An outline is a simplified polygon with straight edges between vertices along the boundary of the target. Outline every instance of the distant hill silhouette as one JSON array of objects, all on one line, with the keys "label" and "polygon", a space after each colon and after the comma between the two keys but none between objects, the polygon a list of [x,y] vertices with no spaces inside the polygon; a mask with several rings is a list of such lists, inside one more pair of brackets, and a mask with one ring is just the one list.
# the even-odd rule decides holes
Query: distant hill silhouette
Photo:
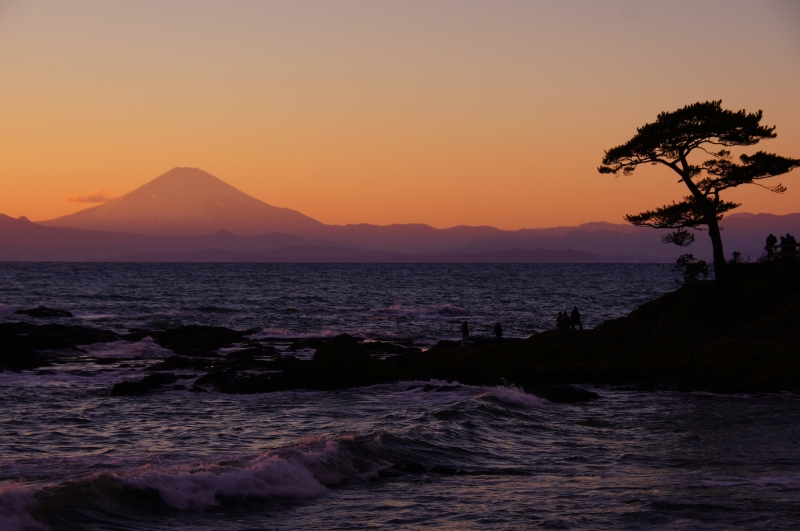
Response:
[{"label": "distant hill silhouette", "polygon": [[[565,233],[559,228],[560,236],[536,237],[529,239],[504,237],[497,239],[481,237],[467,245],[451,250],[401,252],[321,239],[308,239],[297,236],[278,233],[253,236],[240,236],[224,231],[209,235],[159,236],[41,226],[24,218],[16,219],[0,214],[0,261],[96,261],[237,262],[466,262],[529,263],[570,262],[671,262],[686,249],[660,243],[658,231],[641,229],[626,233],[604,230],[592,232],[574,227]],[[771,232],[800,234],[800,213],[783,216],[742,214],[724,219],[727,253],[737,250],[754,259],[762,253],[765,235]],[[698,243],[688,249],[697,256],[706,257],[710,256],[709,245],[701,236]]]},{"label": "distant hill silhouette", "polygon": [[97,206],[41,223],[47,226],[62,227],[156,235],[193,235],[212,234],[224,229],[239,235],[253,235],[280,232],[288,234],[311,235],[322,227],[321,223],[299,212],[269,205],[238,190],[212,175],[196,168],[175,168],[131,192]]},{"label": "distant hill silhouette", "polygon": [[[661,243],[659,230],[596,221],[577,226],[507,231],[487,226],[458,226],[441,230],[424,224],[400,224],[381,226],[368,224],[326,225],[296,211],[272,206],[239,191],[204,171],[191,168],[176,168],[122,197],[54,220],[34,224],[25,218],[15,219],[0,214],[0,260],[54,260],[209,261],[458,262],[589,262],[673,262],[679,254],[687,251],[705,259],[711,256],[710,244],[704,234],[699,234],[696,243],[687,249]],[[754,259],[761,255],[767,233],[800,235],[800,215],[744,214],[732,214],[721,221],[726,254],[737,251]]]}]

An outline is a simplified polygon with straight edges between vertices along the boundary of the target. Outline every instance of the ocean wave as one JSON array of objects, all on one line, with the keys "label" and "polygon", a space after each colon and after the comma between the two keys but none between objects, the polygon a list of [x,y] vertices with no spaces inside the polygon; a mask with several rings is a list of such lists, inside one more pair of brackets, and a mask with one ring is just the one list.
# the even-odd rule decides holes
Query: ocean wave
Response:
[{"label": "ocean wave", "polygon": [[0,530],[47,529],[31,515],[47,514],[55,507],[63,506],[66,501],[74,510],[88,512],[101,508],[107,511],[111,507],[133,503],[137,497],[124,494],[133,491],[156,494],[165,505],[180,510],[198,510],[219,505],[222,500],[240,498],[311,498],[324,495],[330,486],[347,480],[366,481],[377,478],[379,473],[393,465],[385,458],[379,435],[367,437],[309,437],[298,440],[294,445],[267,451],[260,454],[221,459],[212,462],[174,463],[165,458],[129,464],[110,470],[82,475],[57,484],[44,486],[35,490],[14,486],[0,487]]},{"label": "ocean wave", "polygon": [[0,529],[7,531],[18,531],[34,529],[47,529],[47,527],[36,521],[31,515],[31,510],[35,504],[35,490],[14,486],[0,486]]},{"label": "ocean wave", "polygon": [[178,509],[198,509],[218,505],[221,497],[282,497],[305,498],[317,497],[328,491],[327,486],[351,479],[364,481],[376,478],[379,472],[392,465],[380,457],[380,438],[357,441],[354,437],[329,438],[323,437],[310,437],[298,441],[294,446],[269,451],[257,456],[197,465],[184,464],[167,467],[149,464],[123,474],[113,474],[123,485],[139,489],[152,489],[158,492],[165,504]]},{"label": "ocean wave", "polygon": [[546,407],[551,404],[549,401],[526,393],[520,389],[514,386],[500,386],[494,388],[487,392],[477,396],[476,399],[486,399],[495,400],[510,404],[532,408],[537,408]]}]

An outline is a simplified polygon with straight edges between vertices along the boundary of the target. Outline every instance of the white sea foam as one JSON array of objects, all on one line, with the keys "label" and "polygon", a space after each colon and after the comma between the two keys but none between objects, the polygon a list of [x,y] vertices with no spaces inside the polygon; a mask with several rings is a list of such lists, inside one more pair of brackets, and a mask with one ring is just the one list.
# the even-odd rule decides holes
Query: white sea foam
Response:
[{"label": "white sea foam", "polygon": [[80,347],[93,356],[107,358],[166,358],[174,355],[174,352],[170,350],[157,345],[151,337],[147,336],[140,341],[134,342],[130,342],[123,340],[106,343],[99,343]]},{"label": "white sea foam", "polygon": [[307,333],[302,333],[292,332],[286,329],[272,328],[264,328],[262,331],[245,336],[252,339],[279,338],[284,338],[288,339],[301,338],[335,337],[341,333],[339,332],[328,329],[319,332]]},{"label": "white sea foam", "polygon": [[[327,492],[326,486],[351,478],[365,480],[376,477],[379,471],[388,467],[389,463],[378,460],[358,459],[352,454],[341,449],[340,445],[345,439],[310,438],[300,441],[293,447],[279,449],[238,461],[196,465],[178,465],[165,468],[155,465],[148,465],[115,477],[123,483],[136,488],[151,488],[156,490],[166,504],[179,509],[200,508],[217,505],[220,497],[289,497],[306,498],[319,496]],[[380,444],[377,440],[369,444]]]},{"label": "white sea foam", "polygon": [[502,402],[528,407],[535,408],[547,407],[550,403],[549,401],[526,393],[517,387],[512,386],[496,387],[487,392],[475,397],[479,399],[493,398]]},{"label": "white sea foam", "polygon": [[0,528],[4,531],[18,531],[34,529],[49,529],[34,519],[29,512],[35,503],[34,492],[31,490],[15,486],[0,486]]}]

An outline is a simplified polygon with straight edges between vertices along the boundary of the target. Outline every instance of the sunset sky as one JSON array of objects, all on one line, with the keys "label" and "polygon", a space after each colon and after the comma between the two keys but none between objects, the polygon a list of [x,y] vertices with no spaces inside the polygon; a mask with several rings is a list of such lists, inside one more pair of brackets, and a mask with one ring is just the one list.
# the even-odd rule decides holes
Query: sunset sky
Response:
[{"label": "sunset sky", "polygon": [[[576,224],[599,220],[622,222],[622,215],[655,207],[685,195],[685,189],[667,170],[646,168],[629,178],[597,174],[603,151],[627,140],[656,114],[698,101],[721,99],[727,109],[764,110],[764,123],[777,126],[778,138],[761,144],[758,148],[800,158],[800,1],[497,1],[307,2],[95,1],[45,2],[0,0],[0,213],[42,221],[97,204],[75,200],[122,195],[176,166],[199,167],[266,203],[295,209],[326,223],[427,223],[437,227],[486,224],[508,229]],[[726,196],[744,204],[739,211],[783,213],[800,212],[800,170],[778,179],[789,188],[782,197],[750,185]]]}]

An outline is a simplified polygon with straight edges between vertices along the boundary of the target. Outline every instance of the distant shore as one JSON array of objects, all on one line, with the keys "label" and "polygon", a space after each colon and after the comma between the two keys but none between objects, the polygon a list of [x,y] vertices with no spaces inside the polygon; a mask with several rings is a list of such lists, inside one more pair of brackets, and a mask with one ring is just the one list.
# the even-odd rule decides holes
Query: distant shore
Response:
[{"label": "distant shore", "polygon": [[0,361],[0,370],[38,369],[67,359],[106,363],[86,357],[81,345],[123,340],[139,341],[148,336],[175,355],[145,369],[148,376],[116,385],[111,394],[118,396],[155,392],[169,385],[201,392],[212,390],[225,393],[259,393],[295,389],[332,390],[390,382],[442,380],[479,385],[516,385],[538,395],[566,401],[593,398],[587,395],[576,395],[567,385],[596,384],[633,385],[646,389],[708,390],[714,392],[757,392],[800,391],[800,288],[800,264],[795,261],[736,265],[728,282],[703,281],[690,283],[634,310],[630,315],[609,321],[587,331],[550,330],[499,345],[484,341],[464,348],[445,341],[425,352],[416,347],[382,342],[364,343],[345,334],[332,339],[300,339],[292,348],[316,348],[314,360],[304,360],[247,337],[254,331],[237,331],[222,327],[186,326],[171,330],[131,330],[127,335],[88,327],[51,324],[5,323],[0,326],[4,347]]}]

